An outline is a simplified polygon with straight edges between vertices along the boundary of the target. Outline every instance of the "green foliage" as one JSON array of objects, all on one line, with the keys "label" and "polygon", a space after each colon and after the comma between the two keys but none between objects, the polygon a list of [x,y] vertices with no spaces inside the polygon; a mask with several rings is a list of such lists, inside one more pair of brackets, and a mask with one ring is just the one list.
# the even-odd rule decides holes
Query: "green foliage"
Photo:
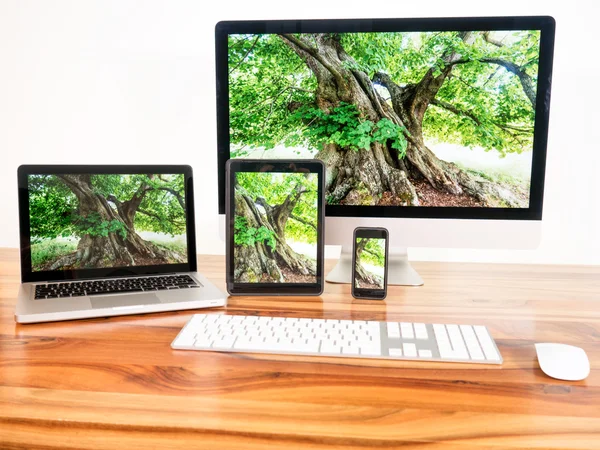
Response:
[{"label": "green foliage", "polygon": [[252,246],[257,242],[265,242],[273,251],[276,246],[276,240],[275,233],[264,226],[258,228],[250,227],[246,218],[242,216],[236,216],[234,222],[234,243],[237,245],[248,246]]},{"label": "green foliage", "polygon": [[[183,175],[153,175],[140,174],[138,175],[93,175],[92,180],[94,192],[108,199],[113,195],[120,203],[129,200],[137,194],[141,186],[145,186],[144,196],[136,214],[134,224],[136,231],[149,231],[174,236],[185,232],[185,211],[180,204],[176,194],[183,197],[185,190]],[[116,203],[109,201],[110,206],[116,209]]]},{"label": "green foliage", "polygon": [[[307,141],[313,148],[319,148],[322,144],[331,143],[336,144],[341,147],[356,151],[360,149],[369,150],[373,142],[379,142],[384,144],[391,140],[391,147],[397,150],[400,157],[404,157],[407,145],[404,133],[407,133],[406,129],[395,124],[387,118],[380,119],[377,123],[361,118],[360,114],[355,105],[342,102],[328,113],[314,107],[301,107],[289,117],[291,121],[302,121],[309,124],[302,132]],[[286,144],[296,144],[295,140],[298,136],[292,136],[291,140],[286,140]]]},{"label": "green foliage", "polygon": [[[143,199],[134,217],[134,227],[136,231],[146,231],[174,235],[185,233],[185,211],[179,202],[184,200],[184,175],[91,175],[91,186],[94,194],[104,199],[112,209],[115,216],[119,214],[117,204],[122,204],[143,193]],[[30,230],[32,243],[60,237],[107,236],[111,233],[118,233],[124,240],[127,236],[127,230],[123,220],[115,219],[107,220],[98,211],[90,210],[90,204],[81,209],[78,199],[60,177],[55,175],[31,175],[28,180],[29,188]]]},{"label": "green foliage", "polygon": [[328,194],[326,197],[326,204],[330,205],[339,204],[339,202],[336,198],[336,197],[331,194]]},{"label": "green foliage", "polygon": [[[534,111],[521,86],[518,77],[501,66],[480,60],[484,58],[500,58],[518,65],[531,77],[535,87],[537,79],[540,31],[493,31],[490,38],[503,41],[500,47],[487,42],[482,32],[473,32],[465,42],[458,32],[344,33],[338,35],[340,45],[349,55],[340,66],[347,71],[362,71],[372,80],[377,72],[385,72],[401,87],[417,84],[429,70],[436,76],[440,76],[445,64],[444,58],[453,53],[466,63],[456,64],[436,95],[436,99],[453,105],[457,110],[468,112],[477,118],[477,122],[465,115],[456,113],[431,103],[426,110],[422,125],[424,136],[429,141],[458,144],[470,148],[478,146],[504,154],[532,150]],[[304,61],[276,35],[235,35],[229,39],[230,97],[230,141],[237,149],[231,156],[242,158],[250,148],[262,148],[268,151],[281,144],[290,147],[307,146],[317,150],[324,142],[332,142],[347,148],[362,149],[387,135],[386,142],[402,156],[407,142],[399,129],[390,129],[389,124],[364,121],[347,106],[341,105],[320,114],[315,111],[317,80]],[[383,86],[375,85],[378,92],[387,100],[390,94]],[[308,39],[317,40],[307,35],[302,35]]]},{"label": "green foliage", "polygon": [[98,236],[107,237],[109,233],[117,233],[124,239],[127,237],[127,230],[125,224],[121,221],[117,219],[109,220],[111,221],[104,220],[100,214],[96,212],[92,212],[86,216],[77,216],[73,224],[75,231],[78,236],[88,235],[93,237]]},{"label": "green foliage", "polygon": [[57,240],[53,239],[51,240],[39,240],[31,245],[31,254],[32,270],[36,271],[41,270],[48,264],[63,256],[67,255],[75,251],[77,246],[77,242],[70,240]]},{"label": "green foliage", "polygon": [[30,216],[30,231],[32,244],[40,242],[45,238],[50,239],[71,236],[74,231],[72,224],[72,216],[77,207],[77,201],[73,193],[56,177],[52,175],[30,175],[28,179]]},{"label": "green foliage", "polygon": [[232,157],[242,157],[246,155],[246,148],[261,147],[270,149],[298,131],[298,124],[289,122],[287,105],[293,102],[308,103],[314,100],[314,92],[317,85],[316,80],[305,65],[282,41],[277,35],[235,35],[229,37],[230,94],[229,98],[231,111],[230,122],[231,143],[242,144],[241,148],[232,153]]},{"label": "green foliage", "polygon": [[372,137],[373,141],[383,143],[381,144],[386,144],[389,139],[391,142],[391,148],[397,150],[399,158],[405,158],[407,146],[407,141],[404,134],[409,134],[405,127],[398,126],[387,118],[383,118],[378,121]]},{"label": "green foliage", "polygon": [[317,224],[318,180],[316,174],[287,173],[237,173],[236,182],[243,191],[247,195],[255,202],[263,202],[272,207],[283,203],[289,196],[302,191],[298,196],[298,199],[285,226],[285,239],[314,244],[317,238],[316,229]]},{"label": "green foliage", "polygon": [[378,267],[383,268],[385,264],[385,240],[376,238],[357,238],[357,245],[364,241],[367,241],[360,256],[360,260],[371,264]]}]

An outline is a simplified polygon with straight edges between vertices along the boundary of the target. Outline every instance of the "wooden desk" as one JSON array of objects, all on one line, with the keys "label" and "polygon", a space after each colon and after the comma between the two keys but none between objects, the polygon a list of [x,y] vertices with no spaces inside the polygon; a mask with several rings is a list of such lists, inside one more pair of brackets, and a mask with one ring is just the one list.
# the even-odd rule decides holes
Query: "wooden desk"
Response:
[{"label": "wooden desk", "polygon": [[[362,319],[487,324],[504,357],[503,366],[427,363],[174,351],[168,346],[191,315],[190,311],[32,325],[16,325],[13,315],[19,279],[16,250],[0,250],[0,448],[27,448],[178,449],[194,447],[209,449],[253,449],[278,445],[285,448],[406,448],[459,449],[600,448],[600,267],[496,265],[441,263],[414,263],[427,284],[419,288],[391,287],[386,303],[352,300],[349,286],[328,284],[322,298],[231,298],[227,313],[350,319]],[[546,377],[538,368],[533,343],[545,341],[569,343],[584,347],[591,361],[592,373],[584,382],[563,382]],[[224,257],[204,256],[199,258],[201,271],[224,288]]]}]

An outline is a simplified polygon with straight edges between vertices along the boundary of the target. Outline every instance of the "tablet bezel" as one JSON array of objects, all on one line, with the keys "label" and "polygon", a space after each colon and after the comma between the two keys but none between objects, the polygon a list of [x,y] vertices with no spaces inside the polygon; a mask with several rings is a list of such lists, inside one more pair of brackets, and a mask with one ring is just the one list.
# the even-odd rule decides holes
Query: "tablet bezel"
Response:
[{"label": "tablet bezel", "polygon": [[[297,295],[320,295],[324,288],[324,232],[325,214],[324,189],[325,167],[320,160],[265,160],[231,159],[226,164],[226,280],[227,290],[230,295],[286,295],[290,296]],[[234,265],[234,247],[233,243],[234,235],[234,191],[232,187],[237,172],[247,172],[292,173],[305,172],[318,174],[318,189],[317,202],[318,206],[317,227],[317,266],[315,283],[237,283],[233,281]]]}]

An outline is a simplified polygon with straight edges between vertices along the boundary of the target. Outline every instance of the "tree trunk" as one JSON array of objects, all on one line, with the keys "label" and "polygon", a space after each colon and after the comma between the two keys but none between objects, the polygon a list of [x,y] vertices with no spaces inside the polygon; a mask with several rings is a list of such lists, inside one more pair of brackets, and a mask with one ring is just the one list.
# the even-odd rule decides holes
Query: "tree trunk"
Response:
[{"label": "tree trunk", "polygon": [[[287,243],[285,237],[285,226],[300,196],[304,191],[299,187],[294,193],[290,194],[282,204],[274,206],[268,205],[264,199],[257,199],[255,203],[252,199],[240,186],[235,186],[235,216],[245,218],[248,228],[258,229],[263,226],[274,234],[276,242],[273,249],[265,240],[257,241],[252,244],[236,244],[234,250],[234,281],[241,283],[270,282],[297,282],[303,280],[307,281],[316,275],[316,262],[295,252]],[[261,213],[257,205],[263,206],[265,213]],[[290,276],[295,276],[299,279],[289,280]]]},{"label": "tree trunk", "polygon": [[[485,180],[475,178],[452,164],[442,161],[424,144],[422,122],[426,110],[461,55],[451,54],[444,58],[448,65],[437,76],[431,68],[419,83],[402,87],[393,82],[387,74],[376,74],[372,82],[365,72],[353,68],[358,66],[352,57],[346,53],[335,35],[316,35],[309,40],[286,34],[280,37],[304,62],[317,78],[316,105],[326,113],[343,102],[355,105],[363,119],[376,123],[384,117],[407,129],[406,138],[408,142],[405,158],[399,159],[396,152],[387,145],[376,142],[372,143],[370,149],[357,151],[346,149],[330,143],[323,145],[316,157],[324,162],[327,168],[326,193],[329,204],[377,205],[385,191],[391,193],[398,205],[409,206],[419,206],[419,197],[410,179],[425,179],[437,190],[457,195],[465,192],[479,200],[483,205],[496,206],[500,203],[519,207],[520,201],[511,193]],[[392,107],[374,90],[373,81],[389,89]],[[470,39],[469,33],[463,33],[463,39]]]},{"label": "tree trunk", "polygon": [[125,238],[117,232],[109,232],[107,236],[103,236],[92,233],[81,236],[76,252],[59,259],[49,269],[54,270],[69,268],[95,268],[143,265],[165,264],[169,262],[169,256],[176,257],[172,253],[160,249],[153,244],[142,239],[136,232],[134,226],[135,213],[143,197],[141,191],[128,202],[119,203],[114,197],[110,200],[117,203],[117,211],[110,207],[107,199],[101,195],[94,192],[89,175],[59,175],[59,177],[75,195],[79,203],[78,216],[84,220],[94,217],[96,222],[110,222],[116,220],[121,222],[126,233]]},{"label": "tree trunk", "polygon": [[356,288],[383,288],[383,280],[375,274],[371,273],[364,269],[361,263],[362,254],[367,243],[369,239],[361,239],[356,246],[355,266]]}]

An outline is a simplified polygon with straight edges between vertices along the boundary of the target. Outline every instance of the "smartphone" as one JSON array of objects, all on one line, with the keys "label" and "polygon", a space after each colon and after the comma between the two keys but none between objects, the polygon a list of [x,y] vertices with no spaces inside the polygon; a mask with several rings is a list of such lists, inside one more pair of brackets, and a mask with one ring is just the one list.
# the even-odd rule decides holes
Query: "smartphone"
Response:
[{"label": "smartphone", "polygon": [[381,300],[385,299],[387,292],[388,252],[388,231],[384,228],[373,228],[359,227],[354,230],[353,237],[352,289],[352,296],[357,299],[368,299]]}]

